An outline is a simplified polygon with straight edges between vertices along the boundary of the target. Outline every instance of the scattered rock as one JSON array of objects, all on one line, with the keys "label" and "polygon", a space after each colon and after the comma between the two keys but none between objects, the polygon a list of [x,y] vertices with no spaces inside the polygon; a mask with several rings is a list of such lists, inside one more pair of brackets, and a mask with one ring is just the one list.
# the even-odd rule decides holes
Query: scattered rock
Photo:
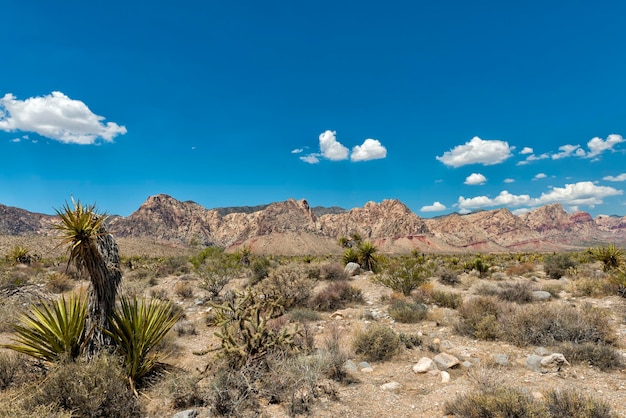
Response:
[{"label": "scattered rock", "polygon": [[343,313],[336,311],[330,315],[330,319],[337,320],[342,320],[344,317]]},{"label": "scattered rock", "polygon": [[509,364],[508,356],[505,354],[497,354],[493,356],[495,363],[501,366],[508,366]]},{"label": "scattered rock", "polygon": [[425,373],[431,370],[436,370],[437,368],[436,364],[429,358],[427,357],[422,357],[418,362],[418,363],[413,366],[413,371],[416,373]]},{"label": "scattered rock", "polygon": [[451,378],[449,373],[445,371],[441,371],[441,379],[442,383],[449,383]]},{"label": "scattered rock", "polygon": [[172,418],[194,418],[198,416],[199,414],[197,410],[195,409],[191,409],[183,411],[174,414]]},{"label": "scattered rock", "polygon": [[464,361],[460,364],[465,368],[470,368],[474,365],[473,364],[472,362],[465,360],[467,361]]},{"label": "scattered rock", "polygon": [[392,391],[392,392],[397,390],[400,389],[401,385],[400,383],[394,381],[383,384],[380,388],[383,390],[388,391]]},{"label": "scattered rock", "polygon": [[533,300],[538,301],[546,301],[551,300],[552,296],[549,292],[545,291],[537,290],[539,291],[533,291],[532,294]]},{"label": "scattered rock", "polygon": [[546,348],[542,347],[538,347],[534,350],[534,354],[541,356],[545,356],[548,355],[549,351]]},{"label": "scattered rock", "polygon": [[354,262],[348,262],[344,268],[344,270],[348,275],[348,276],[352,277],[359,274],[361,272],[361,268],[359,264]]},{"label": "scattered rock", "polygon": [[459,359],[454,356],[447,353],[441,353],[437,355],[432,359],[440,370],[446,370],[454,367],[460,364]]},{"label": "scattered rock", "polygon": [[360,362],[358,366],[359,366],[361,372],[365,373],[369,373],[373,372],[373,367],[367,362]]},{"label": "scattered rock", "polygon": [[527,357],[525,364],[526,367],[531,370],[537,372],[541,370],[541,362],[543,358],[543,356],[535,355],[534,354]]},{"label": "scattered rock", "polygon": [[347,372],[352,372],[354,373],[358,371],[357,365],[351,360],[347,360],[343,365],[344,370],[349,371]]},{"label": "scattered rock", "polygon": [[454,347],[452,343],[451,342],[447,340],[443,340],[440,345],[441,348],[447,350],[449,350],[453,348]]},{"label": "scattered rock", "polygon": [[540,360],[540,365],[547,368],[556,367],[558,371],[565,365],[571,365],[566,359],[563,354],[559,353],[554,353],[547,356],[543,357],[541,361]]}]

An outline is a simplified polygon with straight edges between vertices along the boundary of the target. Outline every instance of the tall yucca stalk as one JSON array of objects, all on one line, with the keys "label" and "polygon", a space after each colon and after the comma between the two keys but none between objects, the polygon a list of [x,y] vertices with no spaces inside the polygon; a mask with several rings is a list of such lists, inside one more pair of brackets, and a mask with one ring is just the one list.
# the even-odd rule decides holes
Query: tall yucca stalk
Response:
[{"label": "tall yucca stalk", "polygon": [[154,299],[147,301],[143,298],[140,302],[136,297],[130,298],[122,297],[120,301],[119,308],[115,310],[111,318],[111,329],[106,332],[115,342],[124,359],[124,364],[128,376],[134,384],[156,367],[159,358],[158,353],[154,353],[155,349],[178,320],[180,315],[174,312],[171,302],[167,302]]},{"label": "tall yucca stalk", "polygon": [[94,334],[89,342],[88,351],[91,354],[111,344],[111,339],[104,331],[110,328],[109,318],[113,313],[119,284],[121,280],[121,272],[119,268],[119,254],[117,244],[113,238],[106,230],[105,225],[106,215],[97,213],[95,205],[84,205],[72,199],[72,205],[66,203],[61,209],[56,211],[62,222],[53,227],[58,230],[63,243],[68,246],[69,256],[68,263],[74,263],[79,270],[83,270],[88,273],[91,283],[88,299],[87,329]]},{"label": "tall yucca stalk", "polygon": [[11,325],[15,334],[14,343],[3,345],[3,347],[46,361],[57,361],[63,357],[67,357],[73,360],[81,354],[87,340],[85,325],[87,309],[85,301],[81,296],[71,295],[68,300],[62,297],[52,302],[45,302],[40,305],[32,305],[29,312],[20,317],[19,323]]}]

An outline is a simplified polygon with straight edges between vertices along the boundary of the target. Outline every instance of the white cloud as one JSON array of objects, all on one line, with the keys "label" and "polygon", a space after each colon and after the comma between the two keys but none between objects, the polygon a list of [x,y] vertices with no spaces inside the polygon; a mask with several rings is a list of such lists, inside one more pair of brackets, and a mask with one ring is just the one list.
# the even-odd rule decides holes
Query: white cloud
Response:
[{"label": "white cloud", "polygon": [[593,182],[588,181],[571,184],[567,184],[562,188],[555,187],[549,193],[544,193],[536,200],[538,205],[542,205],[552,203],[562,203],[568,205],[580,205],[593,206],[603,203],[602,198],[617,195],[623,194],[623,190],[617,190],[611,187],[605,186],[596,186]]},{"label": "white cloud", "polygon": [[533,148],[528,147],[524,147],[520,152],[520,154],[524,154],[522,155],[529,154],[533,154],[534,151]]},{"label": "white cloud", "polygon": [[518,208],[520,209],[516,209],[512,211],[511,210],[512,214],[519,216],[517,215],[519,215],[530,212],[531,209],[529,208]]},{"label": "white cloud", "polygon": [[419,210],[422,212],[434,212],[446,210],[446,206],[437,201],[430,205],[424,206]]},{"label": "white cloud", "polygon": [[562,188],[553,187],[548,193],[542,193],[540,197],[536,198],[532,198],[528,195],[514,195],[505,190],[500,193],[497,197],[492,199],[487,196],[479,196],[468,198],[460,196],[458,200],[458,207],[467,210],[489,207],[500,206],[507,206],[514,207],[521,206],[534,207],[554,203],[560,203],[567,206],[595,206],[603,203],[603,198],[623,194],[623,190],[618,190],[611,187],[603,186],[597,186],[592,182],[588,181],[571,184],[567,184]]},{"label": "white cloud", "polygon": [[467,177],[464,183],[464,184],[469,185],[480,185],[484,184],[487,180],[485,176],[479,173],[473,173]]},{"label": "white cloud", "polygon": [[580,156],[584,156],[585,152],[580,147],[580,145],[573,145],[567,144],[559,147],[560,152],[552,155],[551,158],[554,160],[565,158],[573,155]]},{"label": "white cloud", "polygon": [[465,165],[472,164],[494,165],[502,162],[511,157],[511,148],[507,142],[498,140],[483,140],[477,136],[468,142],[462,145],[458,145],[451,150],[446,152],[441,156],[435,158],[443,163],[443,164],[457,168]]},{"label": "white cloud", "polygon": [[338,161],[347,159],[348,157],[349,150],[343,145],[336,140],[336,131],[327,130],[321,134],[320,133],[319,140],[320,148],[322,156],[330,160],[334,161]]},{"label": "white cloud", "polygon": [[504,183],[511,183],[515,182],[515,180],[511,178],[506,178],[505,180],[504,178]]},{"label": "white cloud", "polygon": [[386,158],[387,152],[386,148],[379,141],[375,139],[366,139],[362,145],[353,147],[352,152],[350,159],[354,162],[362,161],[366,161],[376,159],[381,159]]},{"label": "white cloud", "polygon": [[533,178],[534,180],[543,179],[547,177],[548,176],[544,173],[540,173],[536,174]]},{"label": "white cloud", "polygon": [[597,137],[592,138],[587,144],[590,151],[587,155],[588,158],[593,158],[605,151],[609,150],[613,150],[613,147],[618,144],[624,142],[624,140],[621,135],[615,134],[609,134],[606,140],[602,140],[601,138]]},{"label": "white cloud", "polygon": [[302,148],[296,148],[291,151],[292,154],[298,154],[303,152],[305,150]]},{"label": "white cloud", "polygon": [[607,176],[603,177],[603,180],[608,181],[617,182],[626,181],[626,173],[622,173],[617,176]]},{"label": "white cloud", "polygon": [[10,92],[0,99],[0,129],[9,132],[15,131],[34,132],[42,136],[65,143],[86,144],[94,144],[100,139],[111,143],[116,136],[127,132],[126,128],[113,122],[103,123],[104,117],[95,114],[81,101],[72,99],[60,92],[53,92],[49,95],[29,98],[23,101],[17,99]]},{"label": "white cloud", "polygon": [[307,163],[312,164],[316,164],[320,162],[319,158],[319,154],[307,154],[309,155],[299,157],[299,159]]}]

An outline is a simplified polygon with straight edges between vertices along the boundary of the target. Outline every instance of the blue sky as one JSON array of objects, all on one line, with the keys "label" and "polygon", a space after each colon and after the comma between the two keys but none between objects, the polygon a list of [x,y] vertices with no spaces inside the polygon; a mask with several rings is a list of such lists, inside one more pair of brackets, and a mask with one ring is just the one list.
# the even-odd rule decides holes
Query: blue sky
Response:
[{"label": "blue sky", "polygon": [[166,193],[180,200],[192,200],[208,208],[269,203],[294,198],[306,198],[311,205],[358,207],[368,202],[397,197],[422,217],[503,207],[519,213],[550,202],[595,214],[626,214],[626,76],[626,32],[623,28],[626,3],[615,1],[524,2],[480,1],[407,1],[225,2],[221,1],[113,2],[4,2],[0,31],[3,41],[0,70],[0,203],[49,214],[74,197],[112,214],[129,215],[150,195]]}]

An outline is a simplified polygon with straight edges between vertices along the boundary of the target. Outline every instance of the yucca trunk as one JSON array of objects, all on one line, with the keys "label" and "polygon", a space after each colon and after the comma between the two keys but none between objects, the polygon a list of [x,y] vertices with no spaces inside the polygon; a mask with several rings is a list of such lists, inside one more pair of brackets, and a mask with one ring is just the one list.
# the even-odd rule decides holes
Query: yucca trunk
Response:
[{"label": "yucca trunk", "polygon": [[91,240],[87,250],[88,254],[82,260],[83,266],[89,274],[91,282],[88,298],[88,310],[86,326],[87,332],[91,333],[91,338],[87,350],[88,356],[104,348],[113,344],[112,338],[103,331],[111,330],[110,317],[112,316],[116,301],[117,293],[121,278],[121,272],[119,266],[119,253],[117,244],[112,236],[103,227],[99,230],[96,240]]}]

